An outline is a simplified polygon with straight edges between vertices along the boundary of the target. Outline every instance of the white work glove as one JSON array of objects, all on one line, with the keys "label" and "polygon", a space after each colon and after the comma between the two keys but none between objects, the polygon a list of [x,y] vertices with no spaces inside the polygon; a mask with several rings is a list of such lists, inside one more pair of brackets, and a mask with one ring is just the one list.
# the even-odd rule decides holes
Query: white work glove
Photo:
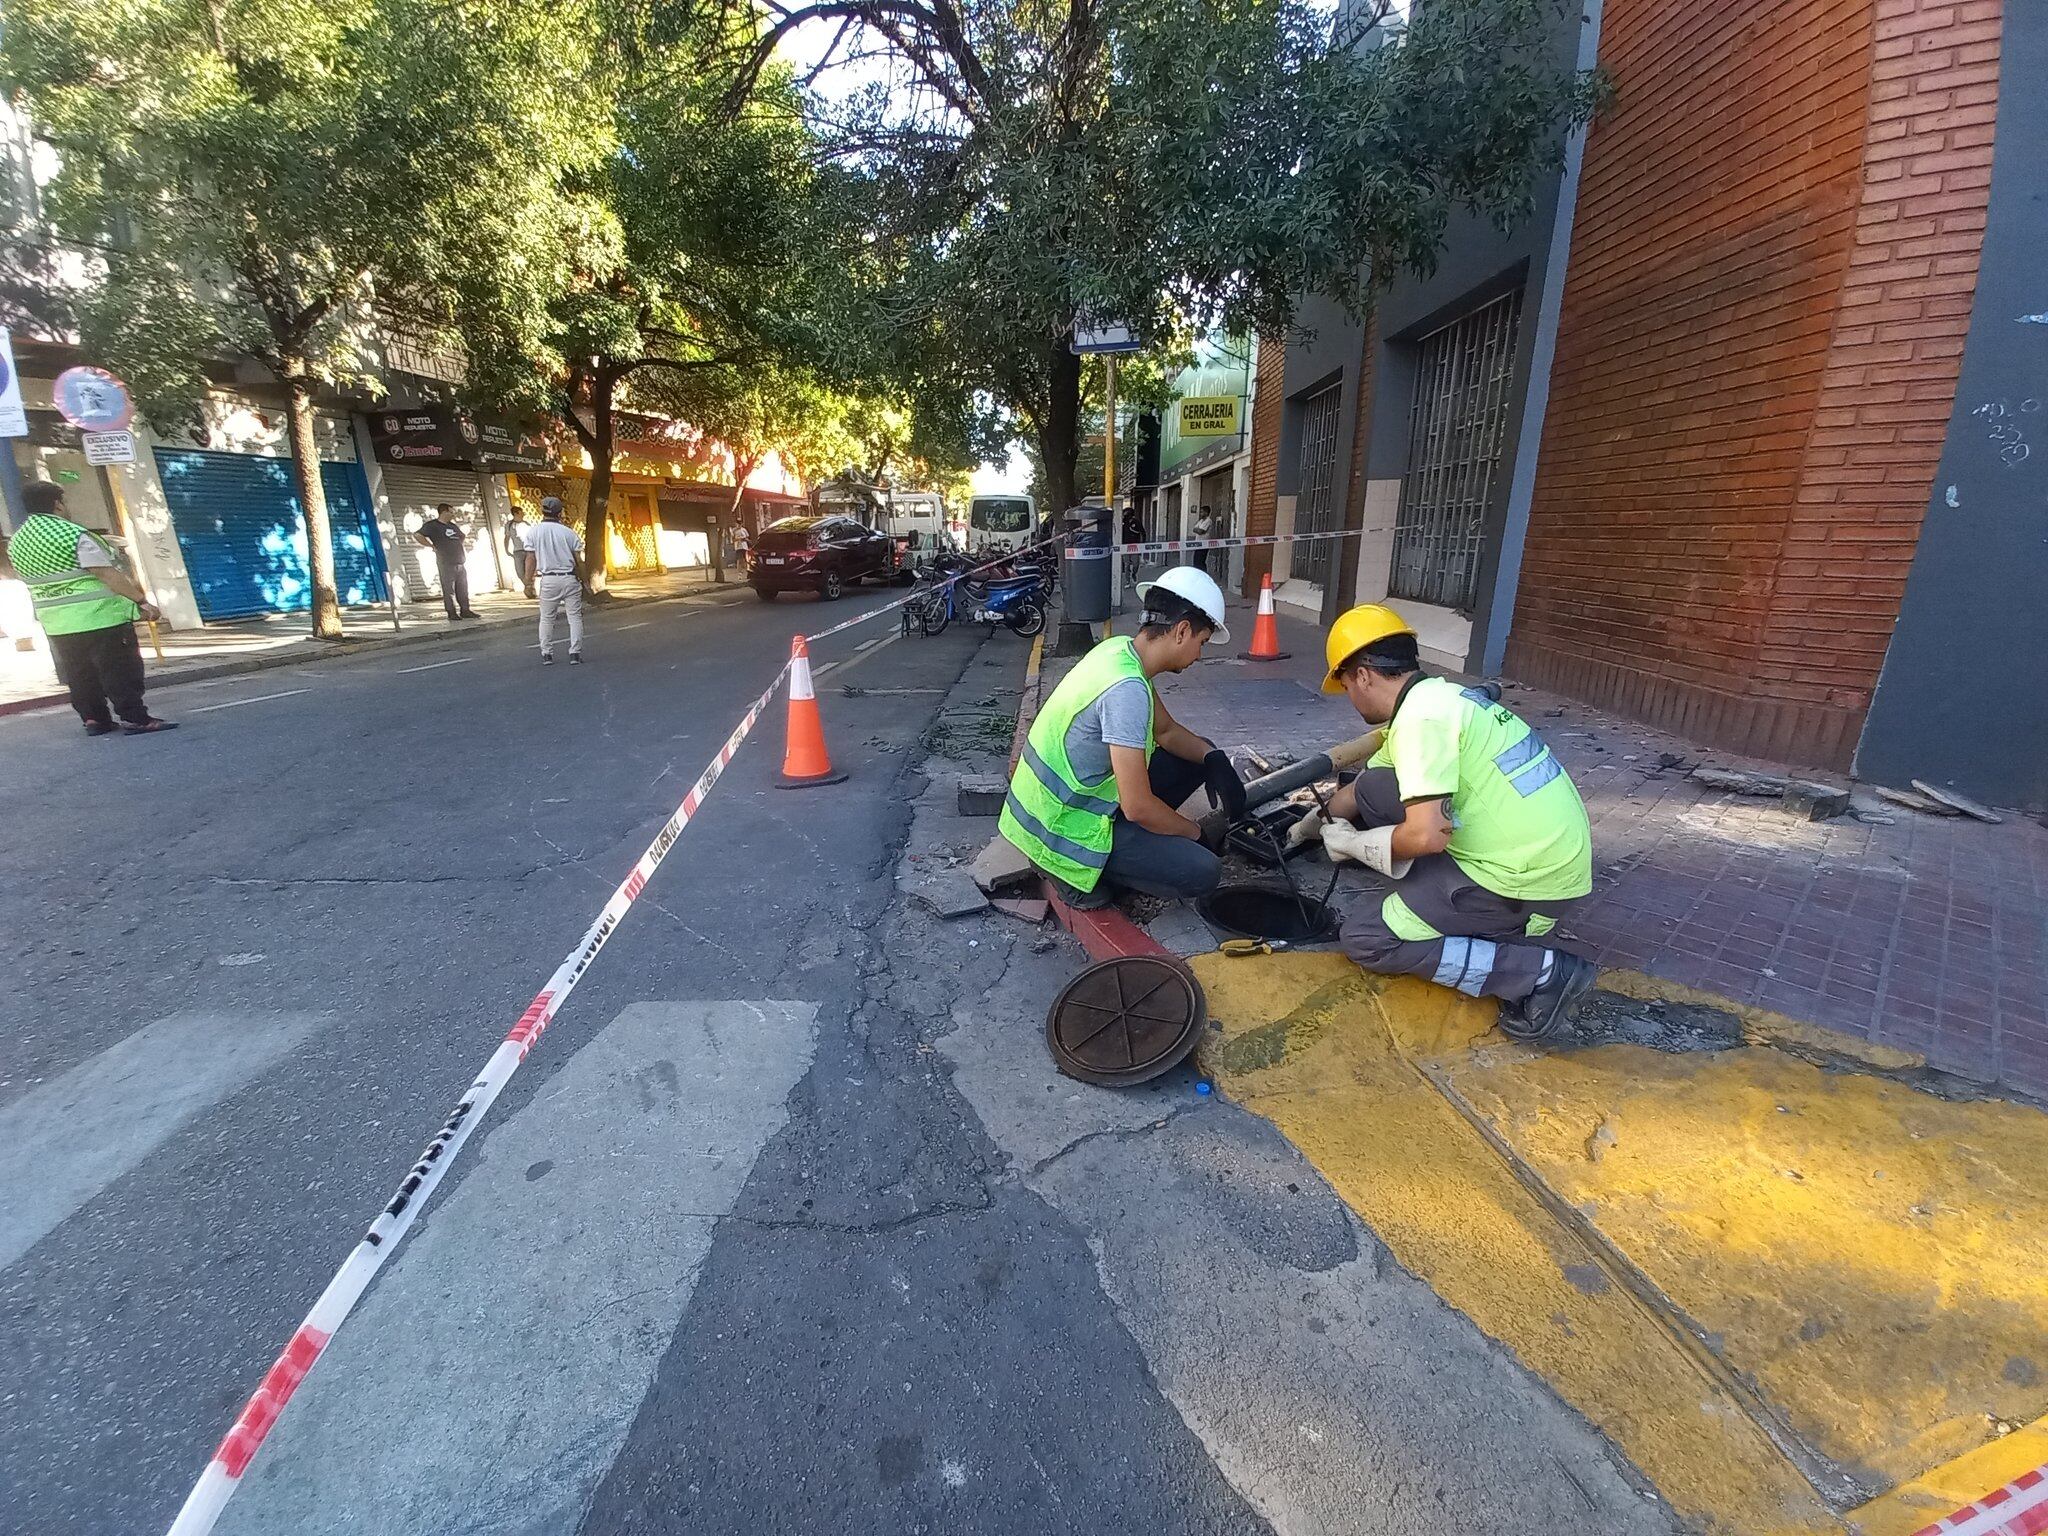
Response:
[{"label": "white work glove", "polygon": [[1285,848],[1290,851],[1318,839],[1328,822],[1320,810],[1311,810],[1292,825],[1285,841]]},{"label": "white work glove", "polygon": [[1320,835],[1324,848],[1334,863],[1349,859],[1360,863],[1394,880],[1404,877],[1412,867],[1412,859],[1396,859],[1392,849],[1394,828],[1390,826],[1360,829],[1343,822],[1331,822],[1321,829]]}]

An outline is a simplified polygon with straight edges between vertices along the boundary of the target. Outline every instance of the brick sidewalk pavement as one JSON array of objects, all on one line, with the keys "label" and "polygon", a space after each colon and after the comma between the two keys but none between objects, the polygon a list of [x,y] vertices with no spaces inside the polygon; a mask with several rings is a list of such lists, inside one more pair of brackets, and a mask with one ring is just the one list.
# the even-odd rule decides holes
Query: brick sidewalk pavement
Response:
[{"label": "brick sidewalk pavement", "polygon": [[[1845,818],[1800,823],[1775,805],[1704,788],[1685,775],[1704,755],[1695,745],[1536,690],[1509,684],[1505,701],[1543,734],[1587,800],[1595,844],[1595,890],[1565,931],[1576,947],[1603,965],[1632,969],[1924,1056],[1930,1065],[1978,1081],[2048,1098],[2048,829],[2019,814],[1996,826],[1882,806],[1890,825]],[[1363,728],[1344,700],[1320,695],[1321,635],[1314,626],[1282,612],[1282,639],[1293,660],[1264,666],[1217,658],[1161,685],[1175,717],[1223,744],[1300,753],[1355,735]],[[1765,766],[1710,752],[1703,760],[1732,767]],[[1251,614],[1231,614],[1233,631],[1249,639]],[[1677,768],[1660,768],[1665,753],[1683,758]]]}]

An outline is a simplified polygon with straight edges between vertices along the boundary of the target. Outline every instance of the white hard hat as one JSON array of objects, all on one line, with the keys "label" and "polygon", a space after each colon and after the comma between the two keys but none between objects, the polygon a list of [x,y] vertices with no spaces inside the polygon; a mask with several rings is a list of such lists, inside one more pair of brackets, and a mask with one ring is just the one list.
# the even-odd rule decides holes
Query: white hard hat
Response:
[{"label": "white hard hat", "polygon": [[1213,578],[1196,567],[1182,566],[1167,570],[1155,581],[1139,583],[1136,590],[1141,601],[1145,601],[1154,590],[1168,591],[1189,603],[1211,620],[1213,627],[1211,637],[1213,643],[1228,644],[1230,636],[1225,621],[1225,604],[1222,591]]}]

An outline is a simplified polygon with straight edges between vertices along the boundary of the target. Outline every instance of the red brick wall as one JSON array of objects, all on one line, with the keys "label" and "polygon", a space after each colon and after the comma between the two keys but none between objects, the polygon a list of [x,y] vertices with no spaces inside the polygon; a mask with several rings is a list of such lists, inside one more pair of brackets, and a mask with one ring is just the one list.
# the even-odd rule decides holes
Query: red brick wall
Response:
[{"label": "red brick wall", "polygon": [[[1252,415],[1246,532],[1248,536],[1271,535],[1276,529],[1277,476],[1284,387],[1285,337],[1263,337],[1258,344]],[[1272,566],[1272,546],[1252,546],[1245,549],[1243,596],[1254,595]]]},{"label": "red brick wall", "polygon": [[1839,767],[1847,766],[1894,621],[1948,416],[1965,331],[1988,189],[2000,0],[1792,0],[1736,12],[1674,0],[1609,0],[1600,51],[1620,99],[1588,141],[1509,666],[1522,675],[1735,751]]}]

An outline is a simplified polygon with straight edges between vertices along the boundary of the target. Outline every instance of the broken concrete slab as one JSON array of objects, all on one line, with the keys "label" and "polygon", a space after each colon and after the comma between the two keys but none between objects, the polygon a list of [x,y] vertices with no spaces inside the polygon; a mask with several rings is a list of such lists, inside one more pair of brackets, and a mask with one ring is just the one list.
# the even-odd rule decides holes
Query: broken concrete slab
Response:
[{"label": "broken concrete slab", "polygon": [[968,873],[977,887],[984,893],[993,894],[1012,891],[1036,881],[1039,873],[1023,853],[999,835],[990,842],[969,866]]},{"label": "broken concrete slab", "polygon": [[1791,781],[1783,777],[1702,765],[1693,769],[1689,776],[1706,787],[1748,796],[1770,798],[1781,797],[1790,786]]},{"label": "broken concrete slab", "polygon": [[1006,797],[1007,787],[1002,781],[993,779],[962,779],[957,786],[956,808],[961,815],[975,817],[993,817],[999,815]]},{"label": "broken concrete slab", "polygon": [[1939,816],[1956,816],[1962,813],[1958,810],[1940,801],[1908,790],[1899,790],[1881,786],[1873,786],[1874,793],[1883,801],[1925,814]]},{"label": "broken concrete slab", "polygon": [[910,894],[942,918],[953,919],[985,910],[989,903],[974,881],[963,871],[949,870],[925,877],[910,888]]},{"label": "broken concrete slab", "polygon": [[1921,794],[1960,813],[1990,824],[2002,824],[2003,818],[1980,803],[1954,789],[1915,779],[1911,781],[1913,788]]},{"label": "broken concrete slab", "polygon": [[1850,807],[1850,793],[1819,781],[1790,781],[1780,798],[1782,806],[1799,819],[1816,822],[1826,820],[1845,814]]},{"label": "broken concrete slab", "polygon": [[1049,914],[1050,906],[1046,900],[1036,899],[1002,898],[990,898],[989,904],[996,910],[1034,925],[1042,923]]}]

